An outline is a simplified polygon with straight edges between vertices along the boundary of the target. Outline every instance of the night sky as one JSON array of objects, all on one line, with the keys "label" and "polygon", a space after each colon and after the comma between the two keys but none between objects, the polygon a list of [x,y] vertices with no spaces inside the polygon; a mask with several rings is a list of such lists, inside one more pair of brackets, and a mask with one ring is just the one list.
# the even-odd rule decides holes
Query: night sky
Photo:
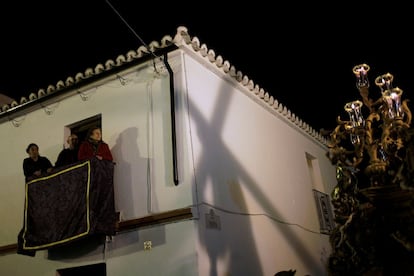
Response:
[{"label": "night sky", "polygon": [[63,1],[29,1],[25,3],[15,1],[0,9],[1,53],[2,76],[0,80],[0,92],[17,100],[39,90],[91,67],[140,47],[143,40],[147,45],[154,41],[160,41],[166,35],[174,36],[179,26],[186,26],[190,35],[198,37],[200,41],[248,77],[316,130],[335,128],[337,115],[347,120],[343,107],[345,103],[359,98],[352,69],[354,65],[365,63],[370,64],[371,97],[376,99],[381,95],[374,83],[375,77],[388,72],[394,75],[394,84],[404,91],[404,98],[414,99],[414,80],[413,76],[414,46],[412,35],[414,16],[403,16],[408,7],[382,6],[364,6],[358,1],[336,6],[314,3],[285,3],[279,8],[276,2],[267,1],[263,3],[245,4],[239,1],[235,2],[193,1],[188,4],[166,4],[152,1],[146,5],[139,1]]}]

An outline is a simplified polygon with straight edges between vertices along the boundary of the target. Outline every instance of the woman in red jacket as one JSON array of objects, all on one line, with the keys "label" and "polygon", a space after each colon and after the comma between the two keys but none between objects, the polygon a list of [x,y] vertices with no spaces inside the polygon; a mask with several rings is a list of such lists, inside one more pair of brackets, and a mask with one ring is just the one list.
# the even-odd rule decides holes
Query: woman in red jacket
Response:
[{"label": "woman in red jacket", "polygon": [[78,155],[78,160],[86,160],[95,157],[101,160],[106,160],[113,161],[113,157],[109,148],[108,144],[102,141],[102,135],[100,127],[94,127],[89,129],[86,137],[86,140],[82,142],[79,148]]}]

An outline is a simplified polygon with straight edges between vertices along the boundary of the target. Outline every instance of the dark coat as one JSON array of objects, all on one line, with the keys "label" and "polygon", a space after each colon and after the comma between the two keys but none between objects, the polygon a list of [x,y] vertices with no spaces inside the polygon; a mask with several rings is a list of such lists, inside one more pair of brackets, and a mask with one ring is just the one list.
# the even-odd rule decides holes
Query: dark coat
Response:
[{"label": "dark coat", "polygon": [[23,164],[23,169],[26,181],[30,180],[34,176],[34,172],[38,171],[40,170],[42,175],[47,173],[47,169],[52,168],[53,168],[53,166],[49,159],[47,157],[39,156],[37,161],[35,161],[31,158],[29,157],[24,159]]},{"label": "dark coat", "polygon": [[76,148],[74,149],[68,148],[64,149],[59,153],[56,163],[55,164],[55,168],[67,165],[72,164],[78,161],[78,149]]}]

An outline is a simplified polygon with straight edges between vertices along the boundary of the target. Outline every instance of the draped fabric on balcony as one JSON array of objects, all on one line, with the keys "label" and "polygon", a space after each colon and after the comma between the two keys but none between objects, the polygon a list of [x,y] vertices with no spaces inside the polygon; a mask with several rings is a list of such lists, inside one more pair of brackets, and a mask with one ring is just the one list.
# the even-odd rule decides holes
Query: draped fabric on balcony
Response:
[{"label": "draped fabric on balcony", "polygon": [[23,227],[18,236],[18,253],[31,256],[35,255],[36,250],[41,250],[63,245],[76,240],[95,234],[114,235],[116,220],[114,202],[114,191],[113,180],[114,162],[94,158],[86,161],[82,161],[58,169],[49,175],[34,179],[26,183]]}]

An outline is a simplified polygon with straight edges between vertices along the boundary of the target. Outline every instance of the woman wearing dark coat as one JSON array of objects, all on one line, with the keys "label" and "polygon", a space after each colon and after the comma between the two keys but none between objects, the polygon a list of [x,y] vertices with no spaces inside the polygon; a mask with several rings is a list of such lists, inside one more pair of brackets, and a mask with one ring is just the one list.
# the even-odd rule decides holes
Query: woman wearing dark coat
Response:
[{"label": "woman wearing dark coat", "polygon": [[100,160],[104,160],[113,161],[113,157],[109,148],[108,144],[102,141],[102,135],[100,127],[93,127],[87,132],[86,140],[81,143],[79,148],[78,155],[78,160],[86,160],[95,157]]},{"label": "woman wearing dark coat", "polygon": [[48,158],[40,155],[39,153],[39,149],[38,145],[34,143],[30,143],[26,149],[26,153],[30,156],[23,160],[23,169],[25,177],[26,182],[36,177],[52,172],[53,168],[52,164]]}]

